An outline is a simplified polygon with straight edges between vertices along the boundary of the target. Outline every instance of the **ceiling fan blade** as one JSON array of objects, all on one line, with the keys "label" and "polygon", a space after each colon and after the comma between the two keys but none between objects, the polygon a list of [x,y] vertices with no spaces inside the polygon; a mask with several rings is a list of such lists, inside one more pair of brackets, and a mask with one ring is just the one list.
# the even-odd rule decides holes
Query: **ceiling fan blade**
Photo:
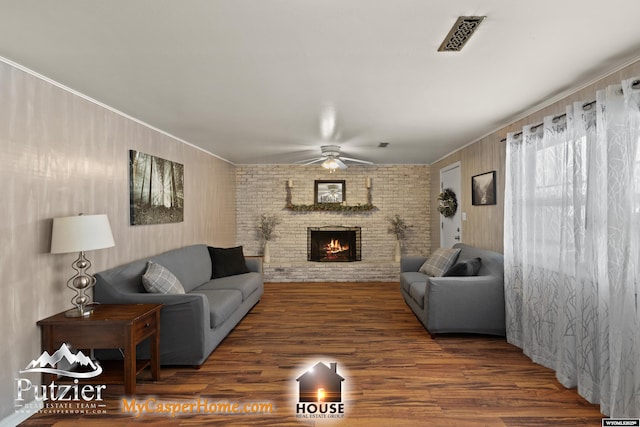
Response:
[{"label": "ceiling fan blade", "polygon": [[357,159],[341,156],[342,159],[347,160],[353,162],[365,164],[371,165],[375,164],[373,162]]},{"label": "ceiling fan blade", "polygon": [[337,164],[339,169],[347,169],[347,165],[338,158],[333,159],[335,160],[336,164]]},{"label": "ceiling fan blade", "polygon": [[325,158],[320,157],[316,157],[316,158],[299,161],[294,162],[294,164],[307,165],[309,165],[323,161]]},{"label": "ceiling fan blade", "polygon": [[320,132],[323,139],[328,141],[333,139],[336,132],[336,111],[334,105],[328,104],[322,109],[320,116]]}]

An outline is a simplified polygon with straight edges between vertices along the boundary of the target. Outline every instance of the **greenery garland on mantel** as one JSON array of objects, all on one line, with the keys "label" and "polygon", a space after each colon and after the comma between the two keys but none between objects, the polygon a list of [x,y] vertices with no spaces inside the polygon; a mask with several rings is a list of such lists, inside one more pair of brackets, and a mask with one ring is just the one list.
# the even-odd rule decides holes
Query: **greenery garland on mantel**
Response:
[{"label": "greenery garland on mantel", "polygon": [[296,212],[304,212],[321,211],[350,213],[359,212],[368,212],[377,209],[374,205],[368,204],[346,205],[339,203],[324,203],[320,204],[302,205],[286,204],[286,209]]}]

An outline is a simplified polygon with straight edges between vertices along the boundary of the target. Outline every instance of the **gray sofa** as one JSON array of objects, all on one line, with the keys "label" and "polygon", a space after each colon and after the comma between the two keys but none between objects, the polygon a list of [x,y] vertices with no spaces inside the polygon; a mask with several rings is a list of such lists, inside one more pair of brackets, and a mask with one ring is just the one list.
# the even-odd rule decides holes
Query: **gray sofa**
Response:
[{"label": "gray sofa", "polygon": [[[166,252],[149,258],[128,263],[96,274],[96,285],[94,289],[94,301],[106,304],[162,303],[160,330],[160,361],[162,365],[189,365],[200,366],[226,336],[259,301],[264,291],[261,258],[246,258],[246,263],[250,272],[221,278],[212,279],[212,261],[206,245],[192,245]],[[169,295],[145,292],[141,278],[145,271],[148,261],[152,261],[167,268],[179,279],[185,289],[186,294],[176,295]],[[137,350],[138,358],[149,358],[149,346],[141,344]]]},{"label": "gray sofa", "polygon": [[477,276],[451,277],[430,277],[418,271],[427,258],[416,256],[405,256],[401,258],[400,289],[405,301],[432,337],[439,333],[472,333],[505,336],[504,275],[503,254],[477,248],[460,243],[452,247],[461,249],[457,261],[475,258],[481,258],[481,266]]}]

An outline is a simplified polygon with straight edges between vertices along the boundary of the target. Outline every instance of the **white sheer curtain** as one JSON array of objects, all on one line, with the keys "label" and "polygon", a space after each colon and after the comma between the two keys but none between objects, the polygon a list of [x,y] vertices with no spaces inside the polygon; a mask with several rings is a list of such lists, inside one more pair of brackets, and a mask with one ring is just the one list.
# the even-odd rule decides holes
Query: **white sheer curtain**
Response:
[{"label": "white sheer curtain", "polygon": [[567,387],[577,387],[579,393],[591,402],[600,404],[603,413],[614,416],[640,417],[640,322],[638,316],[637,297],[640,281],[640,85],[636,78],[598,92],[595,103],[568,105],[565,116],[545,118],[542,125],[524,127],[521,133],[508,134],[505,194],[505,292],[508,341],[520,347],[534,361],[555,370],[559,381]]}]

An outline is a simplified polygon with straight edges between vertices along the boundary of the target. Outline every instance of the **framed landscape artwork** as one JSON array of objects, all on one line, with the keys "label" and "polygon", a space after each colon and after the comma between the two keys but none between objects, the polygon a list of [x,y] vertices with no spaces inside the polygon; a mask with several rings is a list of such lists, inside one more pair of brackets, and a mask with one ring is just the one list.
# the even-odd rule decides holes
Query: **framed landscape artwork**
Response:
[{"label": "framed landscape artwork", "polygon": [[184,165],[134,150],[130,150],[129,154],[130,176],[130,225],[143,225],[182,222],[184,218]]},{"label": "framed landscape artwork", "polygon": [[492,171],[483,174],[472,176],[472,205],[494,205],[497,203],[496,198],[496,171]]},{"label": "framed landscape artwork", "polygon": [[346,201],[346,185],[345,180],[315,180],[314,204],[333,203],[341,203]]}]

